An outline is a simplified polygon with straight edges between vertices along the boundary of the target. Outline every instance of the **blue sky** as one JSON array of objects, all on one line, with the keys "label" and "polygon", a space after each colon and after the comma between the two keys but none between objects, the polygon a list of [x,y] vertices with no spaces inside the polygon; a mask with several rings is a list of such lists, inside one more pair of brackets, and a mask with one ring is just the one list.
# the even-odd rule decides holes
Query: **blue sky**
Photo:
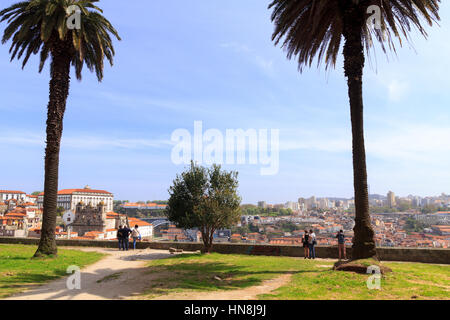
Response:
[{"label": "blue sky", "polygon": [[[85,185],[114,192],[116,199],[141,200],[166,199],[173,178],[186,167],[171,162],[171,133],[181,127],[193,132],[194,121],[202,120],[204,129],[280,129],[280,165],[278,175],[260,176],[260,165],[226,165],[225,169],[239,170],[241,196],[246,203],[264,200],[277,203],[313,195],[320,196],[352,197],[351,134],[346,82],[340,60],[335,70],[327,71],[314,67],[299,74],[295,61],[286,60],[285,53],[271,42],[272,26],[266,0],[190,1],[103,1],[99,3],[106,17],[116,26],[123,40],[115,43],[116,53],[114,68],[106,67],[104,82],[98,84],[94,75],[85,71],[83,81],[72,80],[65,118],[61,153],[60,188],[77,188]],[[364,83],[365,119],[368,174],[371,193],[386,194],[389,189],[400,195],[436,195],[442,192],[449,193],[450,125],[450,41],[450,2],[442,1],[440,27],[427,28],[430,37],[425,41],[414,31],[412,35],[414,50],[406,46],[387,59],[379,50],[366,67]],[[39,75],[37,59],[32,58],[22,72],[20,62],[9,62],[8,45],[1,45],[0,50],[0,68],[1,72],[0,101],[0,189],[17,189],[29,192],[43,189],[43,167],[46,111],[49,79],[48,68]],[[0,6],[4,7],[16,1],[3,0]]]}]

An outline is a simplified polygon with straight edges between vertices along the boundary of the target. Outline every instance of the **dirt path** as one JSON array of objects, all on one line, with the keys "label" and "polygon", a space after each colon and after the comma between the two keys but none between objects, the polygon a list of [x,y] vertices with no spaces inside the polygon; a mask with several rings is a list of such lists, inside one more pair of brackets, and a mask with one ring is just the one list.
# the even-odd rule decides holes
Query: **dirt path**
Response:
[{"label": "dirt path", "polygon": [[251,287],[244,289],[233,290],[212,292],[195,292],[175,293],[167,295],[159,296],[153,300],[256,300],[258,295],[262,294],[266,294],[271,292],[277,289],[286,284],[290,281],[292,274],[286,274],[281,276],[274,279],[264,281],[261,285]]},{"label": "dirt path", "polygon": [[[107,254],[103,259],[81,270],[81,288],[72,290],[67,289],[67,276],[8,298],[5,300],[84,300],[139,299],[139,295],[146,290],[153,280],[161,276],[157,273],[148,273],[149,269],[146,267],[147,261],[166,258],[171,256],[167,250],[155,250],[149,249],[124,252],[108,248],[101,248],[67,247],[73,249],[84,251],[94,251]],[[156,297],[155,300],[178,300],[182,299],[197,300],[255,300],[258,295],[268,293],[286,284],[291,279],[291,274],[286,274],[277,278],[265,281],[260,285],[243,289],[212,292],[186,292],[169,294]]]},{"label": "dirt path", "polygon": [[75,300],[121,299],[123,299],[143,292],[146,288],[146,286],[153,275],[147,274],[146,261],[165,258],[170,256],[169,251],[148,249],[142,250],[118,251],[117,249],[101,248],[71,248],[86,251],[95,251],[108,254],[105,258],[81,270],[81,289],[68,290],[66,285],[67,277],[45,284],[29,291],[12,296],[9,300]]}]

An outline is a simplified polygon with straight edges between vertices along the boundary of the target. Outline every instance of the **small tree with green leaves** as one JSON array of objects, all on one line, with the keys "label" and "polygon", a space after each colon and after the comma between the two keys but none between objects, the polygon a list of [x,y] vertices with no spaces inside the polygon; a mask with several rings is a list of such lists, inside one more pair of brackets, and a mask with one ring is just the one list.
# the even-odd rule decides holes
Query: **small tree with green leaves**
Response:
[{"label": "small tree with green leaves", "polygon": [[223,228],[229,228],[238,222],[240,218],[240,205],[241,199],[237,192],[238,184],[237,177],[239,173],[232,171],[222,171],[220,165],[214,165],[210,168],[206,168],[195,164],[192,161],[189,169],[177,176],[169,190],[170,197],[168,203],[165,213],[168,219],[179,227],[187,229],[198,228],[202,235],[202,240],[204,244],[204,248],[203,252],[207,253],[211,252],[213,241],[213,236],[215,231]]},{"label": "small tree with green leaves", "polygon": [[66,210],[62,207],[58,206],[57,209],[57,216],[62,217],[65,211]]}]

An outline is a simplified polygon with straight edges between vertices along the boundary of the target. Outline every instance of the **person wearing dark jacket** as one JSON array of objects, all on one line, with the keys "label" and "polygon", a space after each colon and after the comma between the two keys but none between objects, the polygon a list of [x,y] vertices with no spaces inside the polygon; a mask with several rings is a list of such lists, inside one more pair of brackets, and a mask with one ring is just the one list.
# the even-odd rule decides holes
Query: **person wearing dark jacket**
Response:
[{"label": "person wearing dark jacket", "polygon": [[119,226],[119,228],[117,232],[117,236],[119,248],[119,252],[122,249],[124,249],[123,242],[123,230],[122,226]]},{"label": "person wearing dark jacket", "polygon": [[302,240],[304,251],[305,258],[306,260],[309,256],[309,250],[308,239],[309,237],[308,232],[309,231],[305,230],[303,235]]},{"label": "person wearing dark jacket", "polygon": [[132,231],[129,229],[127,225],[124,225],[122,233],[123,235],[123,244],[124,250],[128,251],[129,247],[129,237]]},{"label": "person wearing dark jacket", "polygon": [[345,241],[345,236],[343,232],[343,230],[340,230],[336,237],[338,240],[339,259],[340,261],[343,254],[345,260],[347,260],[346,254]]}]

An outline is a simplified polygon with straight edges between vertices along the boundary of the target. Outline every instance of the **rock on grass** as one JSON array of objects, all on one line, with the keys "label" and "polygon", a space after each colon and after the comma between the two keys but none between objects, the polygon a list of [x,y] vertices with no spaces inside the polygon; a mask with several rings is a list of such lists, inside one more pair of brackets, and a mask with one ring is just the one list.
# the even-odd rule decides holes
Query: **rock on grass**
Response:
[{"label": "rock on grass", "polygon": [[339,261],[334,264],[333,270],[340,271],[345,271],[354,272],[362,274],[367,274],[368,267],[372,266],[376,266],[380,268],[381,274],[385,274],[393,270],[384,265],[379,261],[373,258],[368,259],[353,260],[345,261]]}]

